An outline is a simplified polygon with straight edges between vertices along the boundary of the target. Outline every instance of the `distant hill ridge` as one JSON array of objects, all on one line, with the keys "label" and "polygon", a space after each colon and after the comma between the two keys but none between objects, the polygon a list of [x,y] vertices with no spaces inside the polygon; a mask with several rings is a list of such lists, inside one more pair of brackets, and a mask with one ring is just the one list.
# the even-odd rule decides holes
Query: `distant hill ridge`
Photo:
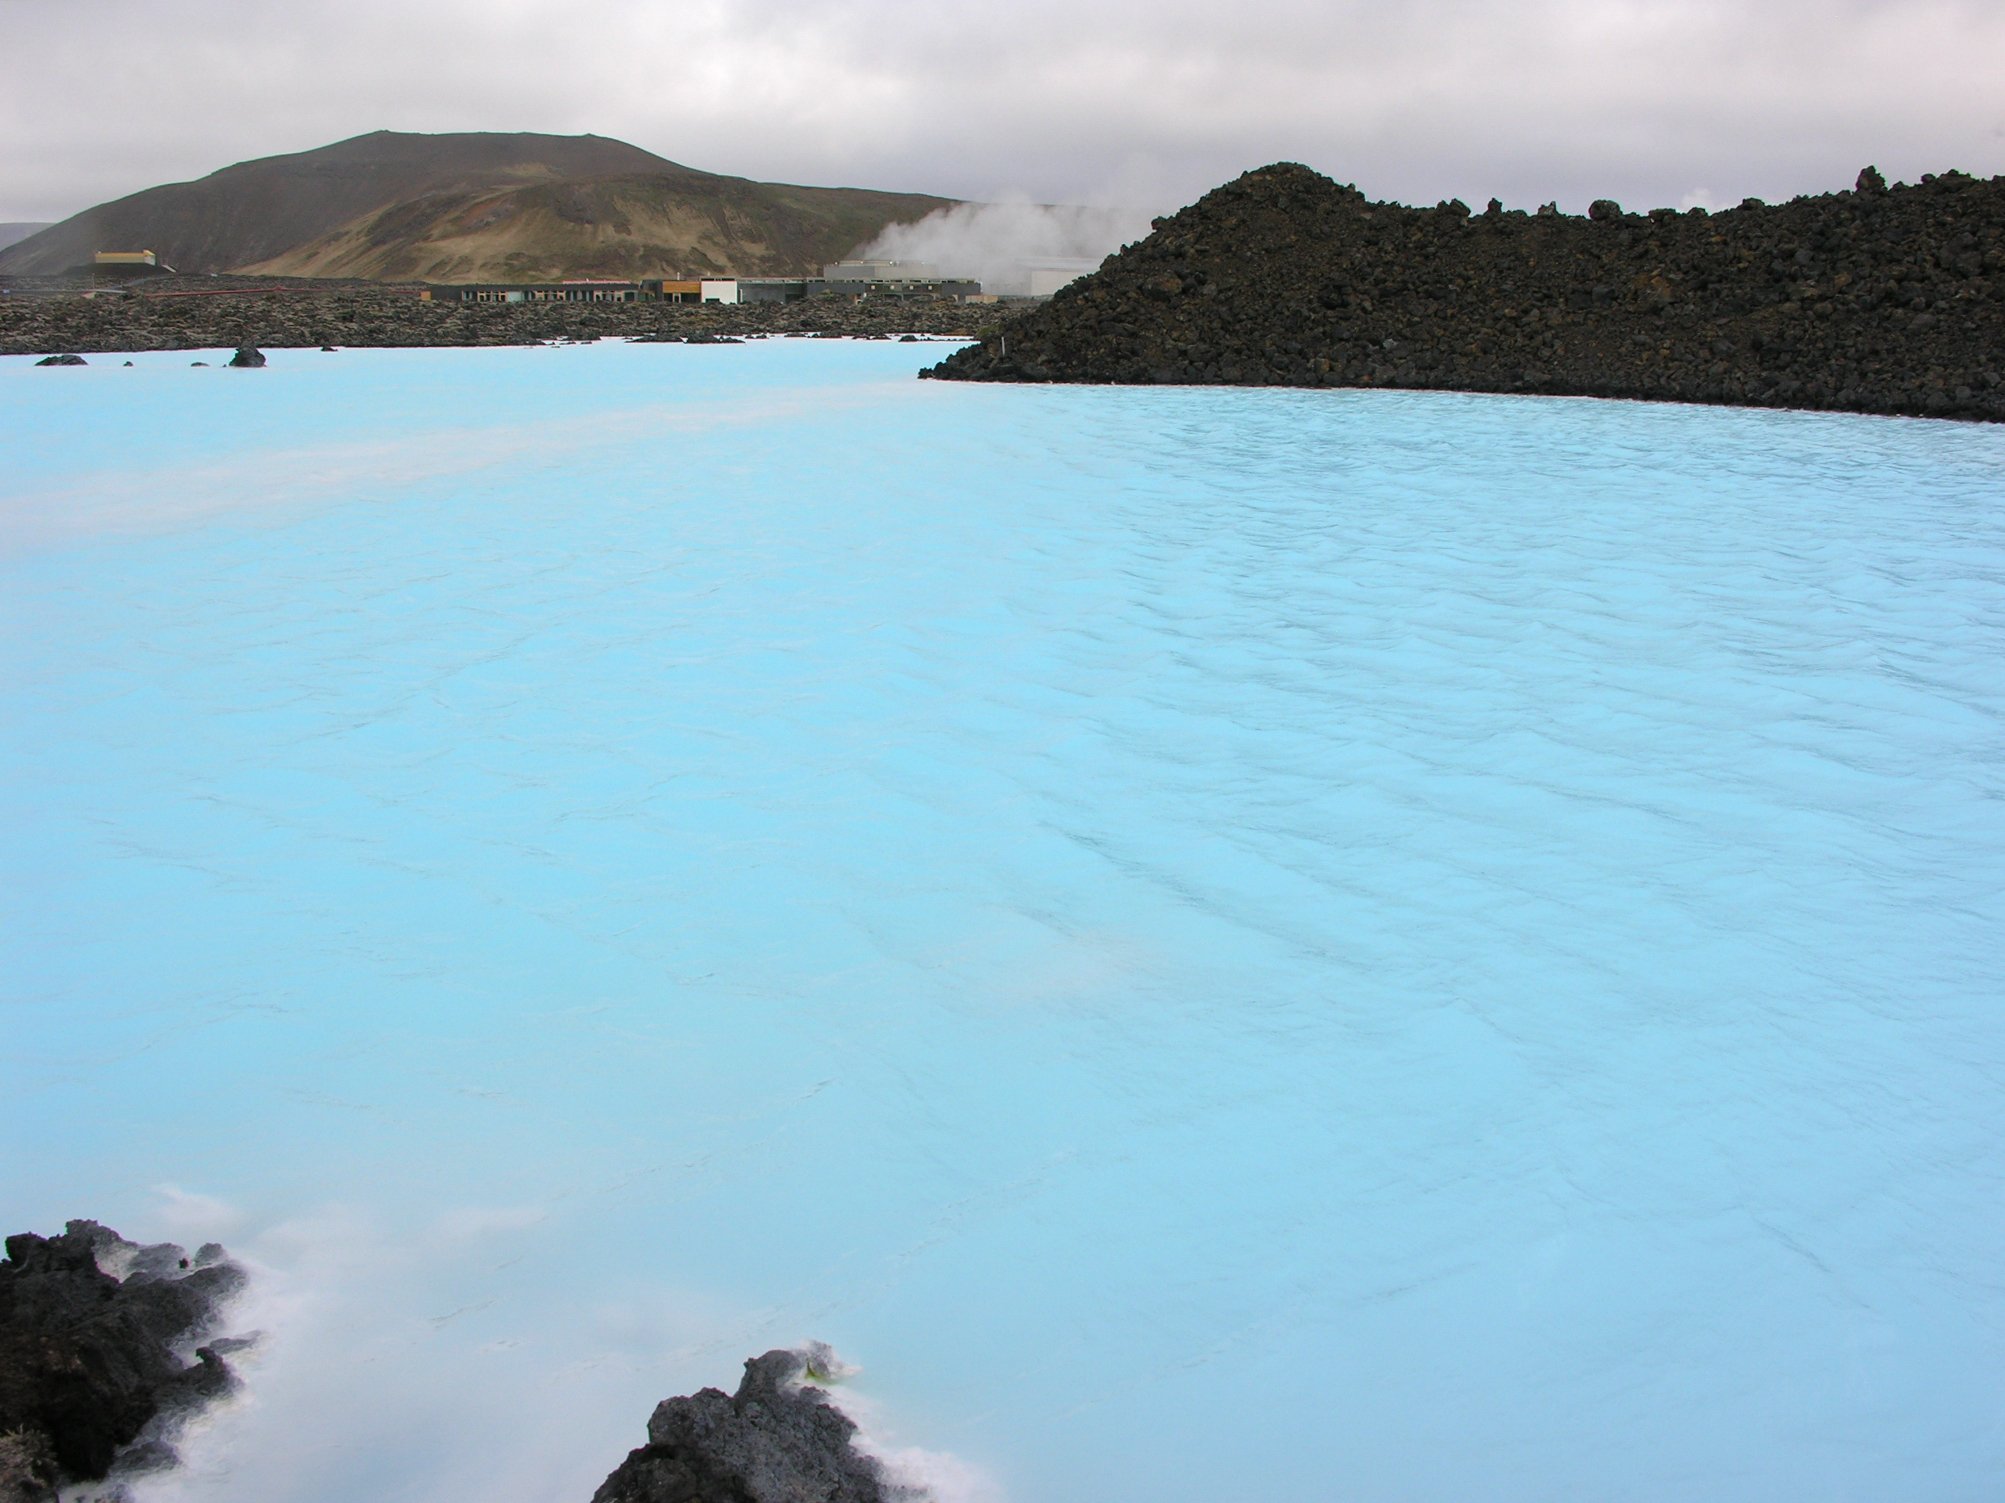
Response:
[{"label": "distant hill ridge", "polygon": [[517,133],[420,134],[379,131],[314,150],[235,164],[193,182],[159,186],[89,209],[0,251],[0,274],[53,275],[86,264],[99,249],[150,249],[180,271],[435,281],[538,280],[687,273],[802,274],[847,254],[891,224],[913,222],[954,201],[925,195],[759,183],[690,168],[611,138]]}]

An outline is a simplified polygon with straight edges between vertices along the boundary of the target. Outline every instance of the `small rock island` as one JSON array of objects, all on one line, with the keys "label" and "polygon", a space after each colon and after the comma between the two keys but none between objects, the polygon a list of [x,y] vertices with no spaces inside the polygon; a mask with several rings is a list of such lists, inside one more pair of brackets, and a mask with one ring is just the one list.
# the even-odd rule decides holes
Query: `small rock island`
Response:
[{"label": "small rock island", "polygon": [[880,1462],[854,1445],[857,1427],[815,1382],[835,1365],[827,1347],[812,1345],[803,1350],[773,1350],[746,1362],[742,1381],[733,1396],[711,1387],[660,1403],[648,1422],[648,1443],[630,1453],[593,1495],[592,1503],[926,1503],[926,1493],[892,1479]]}]

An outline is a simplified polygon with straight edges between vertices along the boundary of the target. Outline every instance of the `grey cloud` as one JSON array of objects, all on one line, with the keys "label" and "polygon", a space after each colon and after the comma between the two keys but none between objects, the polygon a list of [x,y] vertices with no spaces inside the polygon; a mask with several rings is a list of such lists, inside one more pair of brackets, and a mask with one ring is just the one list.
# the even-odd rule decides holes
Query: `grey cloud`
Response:
[{"label": "grey cloud", "polygon": [[71,0],[0,0],[0,132],[17,145],[0,165],[0,218],[55,218],[110,195],[374,129],[599,131],[705,169],[776,179],[1170,209],[1250,165],[1292,157],[1388,198],[1584,202],[1602,194],[1641,206],[1841,187],[1869,159],[1897,178],[1953,166],[1986,174],[2005,170],[2005,7],[1954,0],[1596,0],[1248,1],[1223,18],[1215,0],[1034,0],[979,10],[906,0],[708,0],[671,8],[635,0],[438,0],[426,6],[366,0],[308,10],[247,0],[97,0],[84,27]]}]

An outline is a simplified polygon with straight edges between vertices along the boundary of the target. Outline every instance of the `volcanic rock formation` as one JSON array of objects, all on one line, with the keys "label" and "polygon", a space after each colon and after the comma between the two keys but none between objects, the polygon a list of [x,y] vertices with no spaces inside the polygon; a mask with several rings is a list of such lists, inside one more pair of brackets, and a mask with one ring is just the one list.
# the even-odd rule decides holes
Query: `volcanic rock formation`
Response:
[{"label": "volcanic rock formation", "polygon": [[238,1342],[196,1346],[191,1363],[177,1353],[212,1334],[224,1306],[246,1283],[244,1271],[213,1243],[189,1256],[174,1244],[134,1245],[94,1221],[76,1220],[53,1239],[26,1233],[8,1237],[0,1267],[0,1503],[45,1499],[57,1480],[103,1479],[116,1465],[130,1471],[172,1462],[161,1427],[183,1411],[228,1391],[235,1382],[222,1354]]},{"label": "volcanic rock formation", "polygon": [[1627,213],[1603,199],[1587,218],[1506,210],[1494,200],[1477,215],[1455,200],[1427,210],[1375,202],[1300,165],[1282,163],[1249,172],[1168,219],[1037,311],[955,354],[927,374],[965,380],[1420,388],[1641,398],[2005,420],[2005,181],[1948,173],[1892,189],[1869,167],[1851,191],[1719,211]]},{"label": "volcanic rock formation", "polygon": [[847,298],[823,294],[790,303],[682,304],[663,302],[502,304],[420,299],[364,284],[175,277],[155,291],[86,296],[33,285],[28,295],[8,296],[0,278],[0,356],[177,349],[210,350],[252,345],[262,349],[520,345],[565,338],[681,339],[695,336],[803,333],[877,338],[908,333],[968,337],[997,320],[997,309],[946,298]]},{"label": "volcanic rock formation", "polygon": [[831,1357],[824,1346],[805,1350],[775,1350],[745,1362],[745,1374],[734,1396],[712,1387],[659,1403],[648,1424],[648,1444],[632,1452],[594,1494],[593,1503],[923,1503],[924,1495],[888,1478],[879,1462],[854,1447],[855,1426],[811,1380]]}]

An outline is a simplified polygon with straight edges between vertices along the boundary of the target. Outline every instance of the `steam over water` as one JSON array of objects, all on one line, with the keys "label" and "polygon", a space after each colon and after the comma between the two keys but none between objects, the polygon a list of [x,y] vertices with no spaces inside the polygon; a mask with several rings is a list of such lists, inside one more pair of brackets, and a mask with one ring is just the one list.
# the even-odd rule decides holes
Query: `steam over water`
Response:
[{"label": "steam over water", "polygon": [[859,251],[860,255],[931,264],[947,276],[973,277],[989,292],[1030,292],[1028,266],[1077,262],[1081,271],[1088,270],[1128,242],[1148,236],[1152,221],[1147,211],[1102,207],[1067,207],[1008,201],[988,203],[955,203],[910,224],[892,224]]},{"label": "steam over water", "polygon": [[1,1196],[10,1231],[92,1214],[136,1238],[221,1239],[262,1267],[248,1399],[214,1419],[148,1499],[583,1503],[665,1394],[734,1381],[744,1356],[816,1336],[864,1367],[851,1384],[884,1449],[924,1448],[957,1495],[1031,1502],[1996,1499],[2005,1364],[2005,432],[1909,421],[1439,395],[967,387],[909,379],[937,346],[774,344],[274,355],[267,371],[189,370],[185,354],[57,372],[0,364]]}]

